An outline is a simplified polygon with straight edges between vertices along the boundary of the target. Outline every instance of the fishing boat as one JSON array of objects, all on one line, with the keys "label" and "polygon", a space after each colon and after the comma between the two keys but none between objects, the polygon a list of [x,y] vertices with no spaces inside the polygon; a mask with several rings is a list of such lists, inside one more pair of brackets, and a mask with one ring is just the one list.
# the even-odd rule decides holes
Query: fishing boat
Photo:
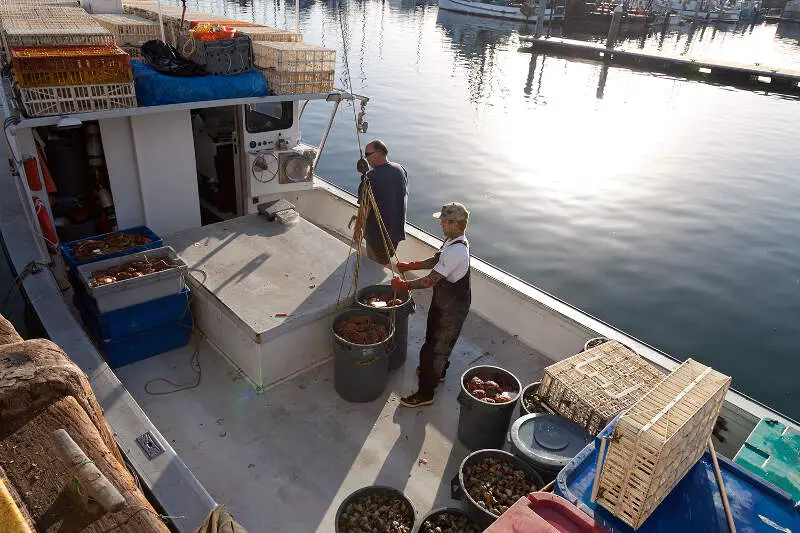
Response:
[{"label": "fishing boat", "polygon": [[[680,361],[477,257],[471,259],[473,304],[434,404],[422,410],[399,408],[398,396],[416,388],[414,357],[425,337],[425,315],[431,301],[424,291],[414,295],[417,311],[409,317],[408,362],[393,373],[378,400],[350,404],[335,392],[331,324],[355,289],[351,225],[359,199],[314,172],[340,105],[366,109],[370,98],[339,89],[321,91],[70,112],[37,117],[25,116],[8,78],[3,78],[4,149],[12,167],[0,169],[0,230],[16,282],[47,337],[60,346],[86,374],[125,459],[145,492],[179,532],[192,532],[218,504],[224,504],[250,532],[332,532],[339,507],[351,492],[372,484],[401,488],[422,513],[434,507],[451,506],[451,481],[468,451],[457,439],[459,377],[477,364],[493,364],[509,370],[527,384],[539,380],[545,367],[583,350],[587,341],[598,336],[619,341],[664,372],[678,368]],[[29,173],[38,159],[37,136],[72,131],[99,132],[116,224],[120,228],[148,227],[186,263],[185,283],[191,288],[192,341],[154,356],[148,348],[110,365],[81,318],[61,255],[55,250],[49,201]],[[767,418],[797,430],[796,421],[733,389],[727,392],[713,440],[720,454],[733,458],[759,421]],[[409,223],[396,255],[404,259],[431,257],[442,244],[441,239]],[[310,105],[329,105],[331,115],[316,147],[307,143],[299,128],[303,111]],[[363,258],[357,286],[386,283],[392,272]],[[282,216],[266,217],[271,205],[283,201]],[[142,339],[148,344],[167,340],[156,331]],[[364,114],[357,115],[354,126],[365,134]],[[734,508],[737,517],[749,514],[745,503]]]},{"label": "fishing boat", "polygon": [[726,2],[703,2],[699,0],[690,0],[686,1],[674,0],[670,3],[670,9],[675,12],[680,14],[685,20],[703,22],[737,23],[740,19],[742,9],[740,6],[730,5]]},{"label": "fishing boat", "polygon": [[[538,16],[538,3],[528,4],[516,1],[498,0],[439,0],[439,9],[454,11],[475,15],[507,19],[522,22],[535,23]],[[561,21],[565,19],[566,7],[562,5],[558,5],[554,2],[548,0],[544,13],[545,21]]]}]

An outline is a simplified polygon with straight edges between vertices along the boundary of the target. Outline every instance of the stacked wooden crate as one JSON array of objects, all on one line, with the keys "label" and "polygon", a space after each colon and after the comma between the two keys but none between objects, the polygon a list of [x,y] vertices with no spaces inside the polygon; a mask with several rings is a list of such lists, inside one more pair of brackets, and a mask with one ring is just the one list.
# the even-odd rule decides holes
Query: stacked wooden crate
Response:
[{"label": "stacked wooden crate", "polygon": [[241,26],[239,21],[235,21],[227,25],[234,28],[237,32],[249,36],[253,42],[261,41],[280,42],[302,42],[302,35],[293,31],[264,26],[253,25]]},{"label": "stacked wooden crate", "polygon": [[634,529],[638,529],[701,457],[706,449],[716,420],[731,382],[731,378],[695,361],[689,359],[645,395],[617,421],[602,468],[596,492],[598,503]]},{"label": "stacked wooden crate", "polygon": [[92,17],[100,25],[112,33],[116,45],[130,55],[131,59],[142,61],[141,45],[147,41],[160,39],[160,30],[157,22],[140,16],[129,14],[99,14]]},{"label": "stacked wooden crate", "polygon": [[136,107],[136,102],[129,56],[114,44],[114,36],[82,9],[57,6],[21,6],[3,10],[0,26],[5,61],[11,63],[15,81],[15,88],[27,115],[33,117],[86,112],[115,108]]},{"label": "stacked wooden crate", "polygon": [[[180,32],[189,30],[193,23],[208,22],[223,24],[231,19],[220,16],[187,9],[184,13],[182,7],[161,4],[161,17],[164,29],[164,38],[167,43],[177,47]],[[157,3],[149,0],[124,0],[123,5],[124,13],[134,15],[157,22],[159,18],[159,8]],[[183,16],[183,25],[180,24]]]},{"label": "stacked wooden crate", "polygon": [[629,348],[614,340],[610,340],[546,368],[538,392],[543,401],[557,413],[579,424],[594,436],[609,423],[615,415],[631,406],[663,379],[663,373]]},{"label": "stacked wooden crate", "polygon": [[306,94],[332,91],[334,87],[334,79],[336,56],[335,50],[300,42],[276,42],[258,41],[253,43],[253,49],[256,67],[262,70],[268,81],[270,90],[277,94]]}]

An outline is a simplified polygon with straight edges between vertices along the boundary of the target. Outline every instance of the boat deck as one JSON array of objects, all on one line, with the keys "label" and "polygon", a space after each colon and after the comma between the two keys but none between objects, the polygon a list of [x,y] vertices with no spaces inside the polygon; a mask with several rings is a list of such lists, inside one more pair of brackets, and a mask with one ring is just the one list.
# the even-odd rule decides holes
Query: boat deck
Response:
[{"label": "boat deck", "polygon": [[[219,504],[225,504],[249,531],[293,532],[332,531],[337,507],[350,492],[371,484],[389,485],[405,491],[417,509],[418,519],[432,508],[458,504],[450,499],[450,482],[468,451],[457,440],[459,376],[474,364],[495,363],[514,372],[524,384],[540,379],[544,367],[553,362],[509,334],[471,313],[453,353],[447,381],[439,389],[434,405],[417,409],[399,407],[398,397],[416,390],[415,368],[424,334],[428,300],[418,296],[419,308],[409,319],[409,356],[405,365],[391,375],[384,396],[370,403],[357,404],[344,401],[334,391],[332,361],[272,386],[259,395],[235,368],[204,340],[199,342],[202,382],[194,389],[166,395],[149,395],[143,388],[152,379],[165,378],[179,384],[190,382],[195,377],[190,368],[192,345],[117,369],[117,375],[156,426]],[[154,392],[171,390],[162,382],[147,387]]]}]

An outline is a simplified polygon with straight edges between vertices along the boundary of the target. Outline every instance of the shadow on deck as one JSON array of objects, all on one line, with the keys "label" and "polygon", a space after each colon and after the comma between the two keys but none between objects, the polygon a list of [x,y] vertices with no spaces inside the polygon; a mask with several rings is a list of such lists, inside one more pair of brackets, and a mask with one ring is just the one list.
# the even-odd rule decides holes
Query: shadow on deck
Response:
[{"label": "shadow on deck", "polygon": [[[424,335],[428,299],[419,297],[418,310],[409,320],[408,361],[391,375],[385,394],[374,402],[359,404],[344,402],[333,388],[333,366],[330,361],[270,388],[259,396],[232,365],[206,342],[200,342],[201,384],[192,390],[165,395],[150,395],[143,389],[148,381],[161,377],[181,384],[192,380],[189,362],[193,349],[192,345],[118,369],[118,376],[158,428],[216,500],[227,506],[249,531],[331,531],[337,507],[350,492],[370,484],[389,485],[405,491],[421,516],[432,508],[456,504],[450,498],[450,482],[468,451],[457,440],[459,376],[469,367],[486,363],[497,364],[515,373],[524,384],[537,380],[551,361],[482,318],[470,314],[452,356],[447,381],[438,388],[436,404],[418,410],[399,407],[398,397],[416,390],[415,369]],[[153,391],[169,390],[161,382],[147,387]]]}]

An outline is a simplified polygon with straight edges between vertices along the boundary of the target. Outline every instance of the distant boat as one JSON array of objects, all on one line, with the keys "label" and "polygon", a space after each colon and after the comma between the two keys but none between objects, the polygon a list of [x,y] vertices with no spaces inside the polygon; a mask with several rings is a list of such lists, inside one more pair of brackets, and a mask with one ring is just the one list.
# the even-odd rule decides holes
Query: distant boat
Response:
[{"label": "distant boat", "polygon": [[711,2],[704,2],[697,0],[682,1],[680,0],[672,0],[669,7],[671,11],[679,13],[683,19],[691,21],[710,22],[735,23],[739,22],[741,14],[741,7],[726,5],[724,3],[718,4]]},{"label": "distant boat", "polygon": [[692,11],[686,10],[680,14],[683,18],[692,21],[704,21],[728,23],[739,23],[741,10],[738,8],[720,8],[704,11]]},{"label": "distant boat", "polygon": [[[536,23],[538,6],[534,5],[529,10],[529,16],[522,12],[527,10],[523,9],[524,3],[510,0],[439,0],[440,9],[484,16],[501,18],[524,22]],[[546,7],[544,15],[546,21],[553,20],[565,20],[565,6]]]}]

